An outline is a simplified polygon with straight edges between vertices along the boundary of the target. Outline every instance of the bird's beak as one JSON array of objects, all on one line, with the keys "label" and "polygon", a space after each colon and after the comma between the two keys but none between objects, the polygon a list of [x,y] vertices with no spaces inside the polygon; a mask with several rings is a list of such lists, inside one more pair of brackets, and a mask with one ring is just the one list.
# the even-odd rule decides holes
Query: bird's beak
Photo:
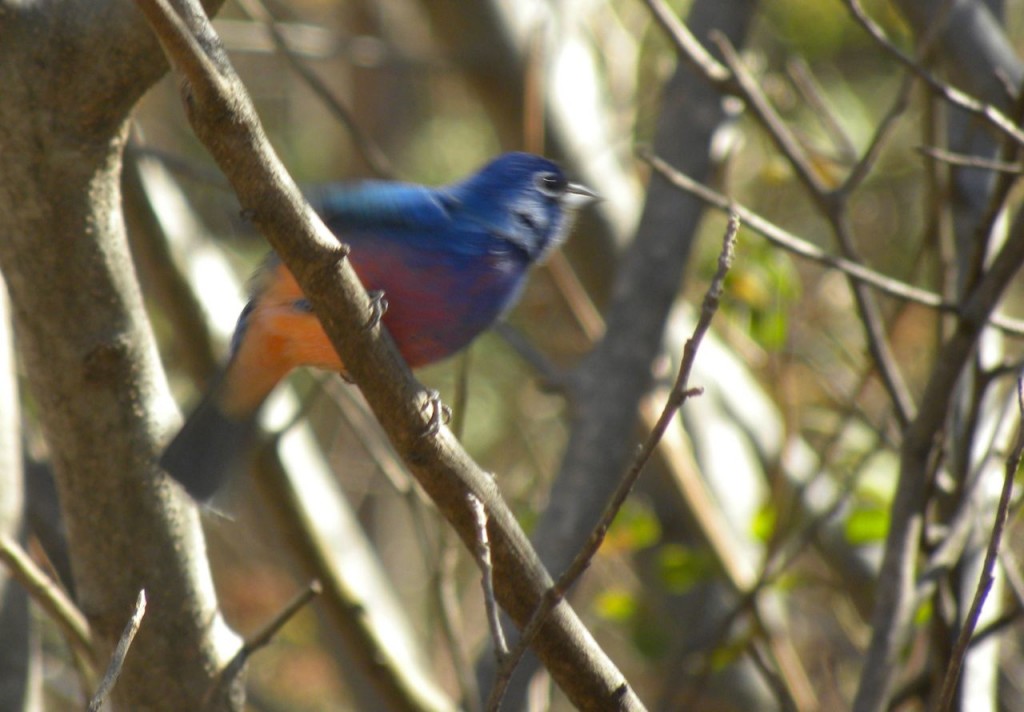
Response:
[{"label": "bird's beak", "polygon": [[595,202],[602,200],[599,195],[584,185],[576,183],[569,183],[560,200],[563,207],[570,209],[578,209]]}]

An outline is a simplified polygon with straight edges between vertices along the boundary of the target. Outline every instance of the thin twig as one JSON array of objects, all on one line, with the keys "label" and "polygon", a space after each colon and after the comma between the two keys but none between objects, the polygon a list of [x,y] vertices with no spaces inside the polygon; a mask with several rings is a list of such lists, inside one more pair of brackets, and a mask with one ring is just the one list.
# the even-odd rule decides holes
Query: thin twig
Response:
[{"label": "thin twig", "polygon": [[498,321],[491,327],[491,331],[505,341],[515,354],[525,362],[536,374],[536,378],[544,390],[564,393],[570,390],[566,372],[561,370],[524,335],[521,331],[506,321]]},{"label": "thin twig", "polygon": [[645,0],[655,19],[672,39],[681,57],[689,62],[711,81],[717,84],[727,83],[732,80],[728,69],[715,60],[663,0]]},{"label": "thin twig", "polygon": [[[998,172],[996,176],[989,194],[989,199],[981,218],[977,223],[970,245],[969,261],[966,269],[962,270],[961,284],[965,290],[971,289],[983,276],[992,241],[998,232],[995,227],[1000,217],[1004,213],[1008,199],[1019,181],[1020,175]],[[1020,147],[1009,138],[1005,136],[999,147],[998,159],[1007,163],[1017,158],[1021,152]],[[1013,102],[1010,115],[1018,124],[1024,121],[1024,91],[1020,91]]]},{"label": "thin twig", "polygon": [[780,709],[786,712],[797,712],[798,708],[780,674],[771,664],[768,653],[758,641],[754,639],[744,648],[749,658],[761,674],[771,692],[775,697]]},{"label": "thin twig", "polygon": [[740,59],[738,51],[724,34],[714,30],[710,35],[712,41],[722,54],[724,60],[735,82],[738,93],[751,109],[779,150],[787,160],[814,199],[826,213],[831,212],[832,206],[829,200],[829,187],[823,181],[814,163],[808,156],[799,141],[772,105],[755,78]]},{"label": "thin twig", "polygon": [[551,255],[547,263],[547,267],[555,285],[583,333],[591,344],[595,343],[603,336],[605,329],[603,317],[591,299],[573,267],[563,252],[559,251]]},{"label": "thin twig", "polygon": [[452,415],[451,430],[461,442],[465,434],[465,427],[468,408],[470,371],[472,348],[471,344],[460,352],[456,358],[455,364],[454,393],[452,405]]},{"label": "thin twig", "polygon": [[487,529],[487,514],[483,504],[475,495],[469,494],[467,498],[470,509],[474,517],[476,529],[476,547],[474,553],[478,565],[481,571],[481,583],[483,590],[488,623],[491,631],[496,659],[499,665],[508,657],[509,651],[500,619],[499,610],[495,597],[493,585],[493,571]]},{"label": "thin twig", "polygon": [[1024,448],[1024,380],[1018,379],[1017,393],[1018,397],[1018,408],[1023,420],[1019,425],[1015,444],[1006,462],[1003,485],[980,577],[974,597],[953,649],[943,680],[939,703],[937,707],[938,712],[946,712],[952,708],[962,665],[981,614],[982,608],[994,581],[993,572],[1007,519],[1015,475],[1020,465]]},{"label": "thin twig", "polygon": [[43,571],[35,563],[21,547],[7,536],[0,536],[0,558],[7,566],[12,575],[28,592],[33,599],[56,621],[73,648],[79,651],[85,660],[95,662],[95,651],[91,630],[85,617],[63,590]]},{"label": "thin twig", "polygon": [[437,555],[432,584],[439,620],[455,673],[464,706],[467,712],[481,712],[482,708],[479,687],[472,661],[463,643],[466,639],[457,587],[455,571],[458,560],[458,551],[454,544],[454,536],[447,528],[440,531],[439,551]]},{"label": "thin twig", "polygon": [[[843,214],[844,194],[833,191],[820,174],[793,133],[779,115],[752,75],[741,62],[738,53],[726,36],[714,30],[709,36],[722,54],[729,73],[724,77],[714,74],[707,68],[704,75],[720,91],[734,93],[744,99],[781,153],[785,157],[819,209],[828,218],[846,258],[854,262],[861,262]],[[885,333],[880,310],[872,295],[856,282],[851,287],[865,331],[868,350],[882,382],[895,405],[902,425],[908,423],[915,410],[914,402]],[[693,53],[703,50],[681,22],[674,25],[659,18],[675,43],[678,53],[694,62],[702,69],[705,65],[697,60]],[[657,12],[655,4],[647,3]]]},{"label": "thin twig", "polygon": [[972,168],[1016,175],[1024,174],[1024,164],[1018,163],[1009,163],[1002,161],[990,159],[979,156],[961,154],[930,146],[918,146],[917,151],[934,160],[958,167]]},{"label": "thin twig", "polygon": [[[882,274],[862,264],[833,255],[798,237],[742,206],[731,202],[729,198],[689,178],[646,150],[641,150],[639,156],[674,186],[723,211],[734,210],[748,229],[760,235],[773,244],[796,255],[841,272],[854,280],[872,287],[890,296],[932,308],[947,314],[959,314],[960,306],[930,291],[918,288]],[[1024,338],[1024,321],[995,315],[990,317],[989,324],[1009,335]]]},{"label": "thin twig", "polygon": [[[721,52],[737,83],[741,96],[748,104],[776,146],[789,163],[824,216],[829,220],[838,243],[845,257],[854,262],[862,262],[844,216],[845,196],[830,189],[787,125],[778,114],[758,83],[740,59],[737,51],[723,34],[714,31],[710,37]],[[851,286],[865,332],[868,351],[903,424],[909,422],[915,409],[913,400],[887,337],[878,305],[871,294],[855,281]]]},{"label": "thin twig", "polygon": [[[863,156],[847,177],[843,184],[836,192],[844,197],[850,196],[867,177],[871,169],[875,165],[883,147],[894,132],[897,122],[909,105],[912,92],[915,85],[913,72],[904,72],[896,98],[887,112],[880,122],[868,147]],[[949,2],[946,1],[918,42],[917,55],[914,60],[916,64],[921,65],[930,53],[939,35],[948,11]]]},{"label": "thin twig", "polygon": [[843,0],[858,24],[888,53],[918,76],[934,91],[940,95],[948,102],[971,114],[981,117],[1019,144],[1024,146],[1024,130],[1019,127],[1006,115],[990,104],[981,101],[940,80],[917,61],[903,52],[888,38],[883,30],[867,14],[858,0]]},{"label": "thin twig", "polygon": [[852,168],[843,183],[834,191],[837,195],[849,196],[863,183],[876,163],[882,151],[889,139],[894,133],[899,119],[905,112],[910,103],[914,83],[909,73],[904,76],[895,98],[885,115],[879,123],[866,150],[863,155]]},{"label": "thin twig", "polygon": [[261,629],[254,635],[246,639],[204,695],[204,708],[226,693],[230,695],[230,689],[239,683],[241,673],[250,657],[256,652],[269,644],[277,633],[305,606],[314,598],[322,593],[322,583],[314,578],[306,588],[297,594]]},{"label": "thin twig", "polygon": [[[464,700],[469,712],[479,712],[479,693],[472,667],[461,644],[463,637],[458,633],[463,627],[451,579],[452,574],[442,563],[451,557],[452,547],[446,540],[446,530],[437,531],[437,546],[433,545],[434,533],[430,525],[434,520],[431,508],[398,457],[388,445],[387,437],[378,424],[353,395],[352,389],[343,386],[337,378],[326,376],[318,379],[318,383],[336,409],[338,415],[352,430],[365,452],[408,508],[418,547],[424,562],[440,562],[430,570],[430,588],[434,606]],[[465,410],[464,406],[455,410],[456,416]]]},{"label": "thin twig", "polygon": [[98,712],[104,701],[110,694],[120,674],[132,643],[140,627],[145,614],[147,601],[145,589],[141,589],[137,597],[133,612],[116,646],[108,667],[95,694],[90,700],[88,707],[89,712]]},{"label": "thin twig", "polygon": [[383,178],[394,178],[396,173],[390,161],[383,151],[369,135],[362,130],[351,111],[304,62],[292,49],[273,16],[260,0],[238,0],[239,5],[245,13],[255,20],[262,23],[270,34],[278,53],[282,55],[293,69],[347,129],[355,147],[365,162],[376,175]]},{"label": "thin twig", "polygon": [[689,388],[689,379],[701,341],[709,328],[723,292],[725,276],[731,266],[740,219],[736,213],[732,213],[724,238],[716,272],[706,292],[698,322],[691,337],[686,343],[677,377],[660,417],[607,504],[601,517],[584,545],[560,577],[545,593],[522,632],[517,644],[501,664],[486,707],[489,712],[496,712],[499,708],[512,675],[519,661],[550,612],[561,602],[566,593],[586,569],[603,542],[609,528],[637,481],[679,409],[689,397],[700,394],[702,390]]},{"label": "thin twig", "polygon": [[787,72],[803,99],[813,110],[814,116],[822,126],[842,160],[850,165],[858,159],[857,149],[826,97],[825,92],[805,59],[801,57],[795,57],[786,63]]},{"label": "thin twig", "polygon": [[322,593],[322,583],[315,579],[310,581],[306,588],[297,594],[260,630],[253,636],[246,640],[234,657],[246,659],[254,653],[269,644],[277,633],[304,607],[317,596]]},{"label": "thin twig", "polygon": [[[723,644],[736,623],[744,613],[749,613],[760,634],[767,639],[770,651],[774,652],[774,646],[762,613],[761,594],[788,570],[827,523],[831,520],[848,501],[855,488],[857,477],[857,472],[848,477],[832,502],[801,529],[791,534],[787,540],[781,542],[769,553],[754,582],[743,587],[733,584],[739,597],[718,623],[703,650],[708,650]],[[682,708],[689,709],[696,706],[696,697],[706,685],[714,669],[714,660],[711,654],[702,654],[700,671],[693,676],[696,681]],[[782,683],[786,690],[787,697],[800,710],[808,707],[797,703],[797,696],[789,693],[790,687],[783,673]],[[756,638],[751,638],[746,648],[756,643]],[[802,487],[805,491],[812,483],[809,482]],[[780,666],[780,673],[786,672]]]}]

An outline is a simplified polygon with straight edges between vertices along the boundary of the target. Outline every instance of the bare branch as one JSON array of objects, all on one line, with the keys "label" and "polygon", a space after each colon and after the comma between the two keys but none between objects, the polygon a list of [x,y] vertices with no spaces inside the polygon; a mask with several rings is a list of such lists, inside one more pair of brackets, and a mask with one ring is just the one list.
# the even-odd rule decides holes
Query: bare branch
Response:
[{"label": "bare branch", "polygon": [[247,639],[236,655],[236,659],[241,658],[243,661],[255,652],[269,644],[281,629],[304,607],[323,592],[323,588],[319,580],[312,580],[306,588],[297,594],[257,633]]},{"label": "bare branch", "polygon": [[979,581],[969,610],[964,620],[943,678],[941,692],[937,708],[938,712],[946,712],[953,707],[961,668],[979,620],[984,603],[994,581],[994,569],[1008,515],[1015,476],[1019,468],[1024,450],[1024,380],[1019,379],[1017,387],[1018,410],[1022,419],[1012,451],[1006,461],[1004,479],[991,534],[985,556]]},{"label": "bare branch", "polygon": [[[874,288],[890,296],[939,310],[944,313],[957,314],[961,308],[960,304],[946,300],[936,294],[889,277],[859,263],[835,256],[779,227],[741,205],[732,203],[729,198],[693,180],[676,170],[648,151],[641,151],[641,157],[672,184],[678,188],[723,211],[734,210],[747,228],[763,236],[773,244],[801,257],[842,272],[854,280]],[[990,316],[990,324],[1007,334],[1017,337],[1024,337],[1024,322],[997,314]]]},{"label": "bare branch", "polygon": [[[388,447],[386,435],[362,403],[358,402],[351,390],[334,377],[319,378],[320,385],[336,407],[339,415],[356,434],[356,439],[372,462],[406,504],[424,562],[431,568],[431,596],[462,694],[463,702],[471,712],[478,712],[480,704],[479,693],[466,652],[462,644],[462,621],[453,579],[453,569],[456,558],[454,545],[447,530],[437,530],[436,536],[431,525],[437,518],[435,511],[431,508],[394,451]],[[354,605],[363,606],[371,602],[363,600]],[[435,538],[439,539],[438,545],[432,545]],[[461,407],[456,413],[465,411]]]},{"label": "bare branch", "polygon": [[989,159],[979,156],[961,154],[930,146],[920,146],[916,149],[922,154],[936,161],[959,167],[970,168],[1017,175],[1024,174],[1024,164],[1018,163],[1009,163],[1002,161]]},{"label": "bare branch", "polygon": [[795,57],[786,62],[787,73],[805,101],[814,112],[816,118],[822,125],[842,160],[851,163],[857,161],[857,152],[856,147],[829,102],[822,87],[805,59],[801,57]]},{"label": "bare branch", "polygon": [[[804,184],[810,196],[832,225],[835,236],[846,258],[856,262],[862,262],[841,209],[844,196],[830,190],[786,124],[777,113],[756,81],[740,60],[737,51],[723,34],[715,32],[712,36],[734,76],[742,97],[749,103],[763,127]],[[861,284],[854,281],[851,285],[866,336],[868,348],[883,383],[889,393],[901,422],[905,424],[913,415],[915,408],[913,400],[891,348],[877,303]]]},{"label": "bare branch", "polygon": [[688,28],[667,5],[663,0],[645,0],[653,15],[664,30],[672,39],[680,51],[680,55],[690,62],[700,73],[714,83],[724,84],[732,80],[729,70],[718,62],[705,50],[703,46],[693,35]]},{"label": "bare branch", "polygon": [[116,646],[105,674],[96,692],[89,702],[88,707],[89,712],[98,712],[113,688],[120,674],[131,645],[140,627],[145,614],[146,604],[145,590],[141,589],[137,598],[133,612]]},{"label": "bare branch", "polygon": [[835,194],[847,197],[861,185],[877,162],[879,155],[889,139],[894,133],[899,119],[905,112],[909,104],[914,84],[908,73],[902,81],[895,98],[889,109],[878,125],[868,146],[863,155],[853,167],[840,187],[836,189]]},{"label": "bare branch", "polygon": [[979,116],[1020,145],[1024,145],[1024,131],[1008,117],[991,104],[982,102],[942,81],[913,58],[905,54],[888,39],[881,27],[868,16],[858,0],[843,0],[853,17],[883,49],[920,78],[934,91],[951,104],[971,114]]},{"label": "bare branch", "polygon": [[937,438],[946,420],[958,381],[969,362],[985,323],[1024,261],[1024,218],[1018,215],[1006,242],[991,261],[988,269],[964,300],[956,329],[942,347],[922,396],[918,415],[905,431],[900,453],[900,474],[892,504],[890,521],[879,579],[887,584],[879,588],[872,619],[872,638],[865,659],[854,707],[857,712],[876,712],[886,705],[898,655],[912,624],[916,568],[923,525],[923,519]]},{"label": "bare branch", "polygon": [[249,659],[255,652],[268,645],[282,628],[304,607],[323,591],[319,580],[312,580],[307,587],[298,593],[253,636],[245,640],[214,682],[206,691],[204,698],[204,705],[223,696],[231,696],[239,681]]},{"label": "bare branch", "polygon": [[25,588],[36,602],[55,620],[72,646],[87,660],[95,662],[95,650],[93,637],[85,617],[66,593],[43,572],[17,543],[4,536],[0,536],[0,560],[4,561],[11,573]]},{"label": "bare branch", "polygon": [[[495,566],[495,593],[504,610],[524,624],[551,581],[492,481],[469,457],[444,425],[428,431],[431,415],[421,407],[428,392],[413,378],[382,326],[366,329],[374,307],[337,242],[302,199],[298,189],[276,157],[256,117],[251,101],[223,53],[208,21],[188,0],[179,0],[189,27],[163,0],[137,0],[141,8],[188,81],[186,101],[189,118],[198,137],[204,142],[235,188],[242,205],[296,277],[355,382],[360,385],[378,419],[415,476],[470,548],[475,544],[475,524],[466,497],[471,492],[484,504],[489,515],[491,551]],[[582,625],[568,606],[563,606],[551,617],[533,646],[559,685],[578,706],[599,706],[612,700],[626,709],[642,709],[642,704],[609,659],[583,631]]]},{"label": "bare branch", "polygon": [[775,144],[805,185],[810,195],[826,214],[834,209],[829,199],[828,187],[799,142],[771,104],[756,80],[740,59],[737,51],[728,38],[715,30],[711,35],[711,39],[721,52],[733,78],[737,92],[748,104]]},{"label": "bare branch", "polygon": [[481,501],[470,494],[469,503],[476,521],[477,544],[474,555],[481,572],[481,579],[488,623],[491,631],[495,654],[499,664],[508,656],[509,650],[501,624],[499,612],[494,593],[493,584],[493,570],[487,532],[487,514]]},{"label": "bare branch", "polygon": [[730,217],[718,263],[718,267],[705,295],[699,320],[690,339],[686,343],[677,377],[660,417],[616,489],[586,543],[554,585],[548,589],[521,634],[519,641],[502,663],[487,705],[488,710],[499,709],[505,690],[514,670],[525,651],[551,611],[563,600],[567,592],[583,573],[600,547],[611,524],[629,495],[679,409],[689,397],[700,394],[701,388],[689,388],[689,379],[701,340],[709,328],[724,289],[724,280],[732,262],[740,220],[734,212]]},{"label": "bare branch", "polygon": [[359,154],[376,175],[386,178],[395,178],[395,171],[390,161],[377,143],[358,125],[352,112],[303,61],[291,47],[275,19],[261,0],[238,0],[243,11],[266,27],[271,36],[277,51],[347,129]]}]

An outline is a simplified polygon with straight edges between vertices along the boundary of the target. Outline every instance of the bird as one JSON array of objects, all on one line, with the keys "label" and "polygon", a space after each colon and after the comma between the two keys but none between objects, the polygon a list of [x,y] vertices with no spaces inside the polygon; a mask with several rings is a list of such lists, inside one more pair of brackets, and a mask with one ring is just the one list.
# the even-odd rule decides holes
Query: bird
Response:
[{"label": "bird", "polygon": [[[570,182],[558,164],[535,154],[512,152],[500,155],[463,180],[440,188],[383,180],[325,184],[309,192],[308,199],[337,239],[349,247],[348,258],[365,288],[387,302],[382,319],[404,359],[412,369],[437,362],[461,350],[509,310],[520,295],[531,267],[538,263],[565,239],[577,211],[599,198],[583,184]],[[209,502],[252,442],[258,410],[276,385],[297,367],[307,366],[345,374],[345,368],[291,272],[273,252],[251,282],[249,300],[239,316],[226,361],[197,406],[161,454],[159,464],[198,502]]]}]

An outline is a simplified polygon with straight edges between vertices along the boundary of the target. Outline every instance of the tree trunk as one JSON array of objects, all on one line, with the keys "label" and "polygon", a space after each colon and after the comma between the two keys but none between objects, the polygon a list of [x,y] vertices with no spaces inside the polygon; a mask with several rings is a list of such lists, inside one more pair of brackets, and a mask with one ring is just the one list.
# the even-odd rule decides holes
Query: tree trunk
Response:
[{"label": "tree trunk", "polygon": [[[145,589],[150,604],[113,695],[120,708],[164,710],[197,709],[238,642],[220,618],[195,509],[174,490],[154,462],[162,440],[177,420],[142,303],[124,233],[119,182],[128,115],[137,98],[167,69],[162,53],[137,10],[128,3],[114,1],[86,3],[0,3],[4,37],[0,53],[0,225],[0,267],[8,283],[22,366],[49,448],[68,532],[78,602],[100,643],[99,659],[108,657],[127,622],[140,589]],[[234,710],[241,702],[222,697],[209,707]]]}]

